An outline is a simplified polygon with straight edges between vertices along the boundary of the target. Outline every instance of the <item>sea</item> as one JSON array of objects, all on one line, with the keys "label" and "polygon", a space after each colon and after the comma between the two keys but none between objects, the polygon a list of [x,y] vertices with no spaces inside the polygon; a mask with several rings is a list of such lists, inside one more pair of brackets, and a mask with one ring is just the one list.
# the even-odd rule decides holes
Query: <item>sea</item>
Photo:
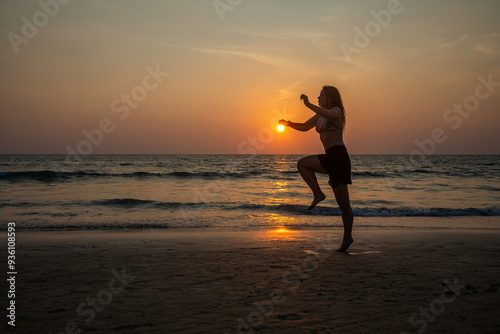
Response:
[{"label": "sea", "polygon": [[[318,174],[318,181],[328,198],[311,211],[307,210],[313,195],[296,169],[297,160],[306,155],[93,155],[81,156],[59,155],[0,155],[0,197],[1,229],[6,229],[8,222],[15,222],[18,230],[43,230],[176,229],[181,228],[238,229],[283,227],[292,228],[307,228],[342,227],[341,216],[326,175]],[[440,229],[500,229],[500,155],[437,155],[421,156],[399,155],[360,155],[352,154],[352,183],[349,187],[351,203],[355,218],[353,227]]]}]

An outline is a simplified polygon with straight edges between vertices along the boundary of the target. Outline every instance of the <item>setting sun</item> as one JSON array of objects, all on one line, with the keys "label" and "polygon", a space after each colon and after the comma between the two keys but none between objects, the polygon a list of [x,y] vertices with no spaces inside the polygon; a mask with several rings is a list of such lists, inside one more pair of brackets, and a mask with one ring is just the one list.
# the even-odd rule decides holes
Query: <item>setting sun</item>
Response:
[{"label": "setting sun", "polygon": [[280,125],[277,126],[277,131],[279,132],[283,132],[285,130],[285,126],[280,124]]}]

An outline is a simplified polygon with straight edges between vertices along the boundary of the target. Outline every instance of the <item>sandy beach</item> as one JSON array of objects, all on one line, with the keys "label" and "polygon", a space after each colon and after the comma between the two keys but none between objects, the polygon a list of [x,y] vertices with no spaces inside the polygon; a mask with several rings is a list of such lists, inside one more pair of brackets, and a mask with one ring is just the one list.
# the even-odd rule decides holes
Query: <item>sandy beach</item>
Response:
[{"label": "sandy beach", "polygon": [[499,232],[466,230],[358,229],[349,253],[334,253],[341,237],[341,229],[328,228],[311,230],[268,229],[235,231],[218,229],[72,232],[17,232],[16,328],[10,328],[10,332],[23,333],[316,333],[500,333]]}]

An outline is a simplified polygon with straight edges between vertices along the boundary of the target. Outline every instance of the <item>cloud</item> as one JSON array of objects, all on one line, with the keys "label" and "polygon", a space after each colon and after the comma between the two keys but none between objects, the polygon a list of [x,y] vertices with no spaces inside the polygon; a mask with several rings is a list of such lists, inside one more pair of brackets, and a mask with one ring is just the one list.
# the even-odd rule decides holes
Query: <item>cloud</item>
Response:
[{"label": "cloud", "polygon": [[165,44],[166,46],[181,49],[186,49],[195,52],[204,54],[221,55],[226,55],[246,58],[255,61],[264,63],[268,63],[268,58],[264,55],[251,50],[234,49],[224,48],[215,48],[195,47],[183,45],[169,44]]},{"label": "cloud", "polygon": [[276,31],[272,32],[270,31],[262,32],[258,31],[240,30],[234,30],[234,32],[248,36],[257,37],[270,40],[269,39],[285,41],[292,41],[301,42],[305,41],[317,47],[322,49],[331,47],[333,42],[335,41],[337,37],[335,33],[329,32],[307,31],[303,30],[299,31]]},{"label": "cloud", "polygon": [[292,95],[293,97],[294,91],[292,94],[292,90],[299,84],[300,84],[300,81],[298,81],[289,86],[275,90],[281,95],[276,99],[270,103],[274,103],[290,98]]},{"label": "cloud", "polygon": [[237,57],[246,59],[267,65],[277,67],[296,68],[300,65],[290,59],[271,54],[272,48],[247,48],[231,46],[233,47],[198,47],[174,44],[161,44],[168,47],[188,50],[194,52],[207,55],[224,56]]}]

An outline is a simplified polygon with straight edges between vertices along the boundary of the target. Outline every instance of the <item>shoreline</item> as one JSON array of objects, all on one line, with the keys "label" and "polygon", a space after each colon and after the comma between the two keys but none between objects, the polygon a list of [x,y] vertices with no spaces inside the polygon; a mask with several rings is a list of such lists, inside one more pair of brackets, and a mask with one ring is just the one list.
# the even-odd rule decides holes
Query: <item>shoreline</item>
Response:
[{"label": "shoreline", "polygon": [[[246,232],[277,229],[278,228],[283,228],[291,230],[304,231],[341,230],[344,228],[340,224],[330,225],[312,225],[308,224],[300,225],[267,225],[245,226],[196,226],[190,227],[168,226],[160,226],[152,224],[146,227],[128,226],[124,225],[115,227],[98,225],[93,228],[87,226],[83,227],[50,227],[46,228],[18,226],[16,222],[16,233],[40,233],[75,232],[82,233],[93,232],[97,233],[102,232],[131,233],[135,232],[140,233],[156,232],[160,233],[169,232],[183,232],[188,233],[211,232]],[[353,229],[363,230],[384,231],[389,232],[393,230],[410,231],[473,231],[484,232],[488,231],[495,232],[500,232],[500,227],[496,227],[497,222],[481,226],[437,226],[433,225],[423,226],[368,225],[358,224]],[[8,228],[6,223],[5,227],[0,228],[0,234],[7,233]],[[445,219],[456,220],[457,217],[440,217],[440,219]],[[418,217],[422,220],[429,220],[425,217]],[[460,217],[466,220],[470,217]],[[481,218],[486,220],[489,218]]]},{"label": "shoreline", "polygon": [[[75,232],[86,233],[137,233],[196,233],[252,233],[278,229],[283,229],[293,231],[300,231],[313,233],[323,231],[343,231],[342,225],[313,226],[309,225],[262,225],[260,226],[216,226],[210,227],[206,226],[200,227],[165,227],[129,228],[120,226],[115,228],[70,228],[64,229],[50,228],[46,229],[32,228],[16,228],[16,233],[34,233],[38,232],[43,233],[71,233]],[[500,233],[500,227],[458,227],[436,226],[423,226],[419,227],[411,226],[364,226],[354,226],[354,230],[365,232],[370,231],[378,234],[386,232],[391,233],[398,231],[406,231],[429,232],[435,231],[450,232],[463,232],[468,231]],[[4,228],[0,233],[8,231]],[[426,217],[420,217],[423,221]]]},{"label": "shoreline", "polygon": [[[297,230],[310,230],[342,229],[342,221],[340,216],[323,215],[318,213],[298,215],[287,215],[280,212],[272,213],[257,213],[238,216],[210,217],[203,219],[185,220],[177,216],[173,217],[166,216],[159,220],[155,220],[144,223],[138,221],[116,220],[91,222],[87,221],[51,222],[42,221],[35,223],[19,221],[9,219],[7,222],[15,221],[17,232],[50,232],[63,231],[74,232],[97,231],[143,231],[154,230],[159,232],[171,230],[201,231],[210,230],[220,231],[225,230],[229,231],[270,229],[280,227]],[[466,216],[416,216],[372,217],[354,216],[354,229],[372,229],[389,230],[393,229],[426,230],[467,230],[500,231],[499,216],[486,216],[468,215]],[[8,224],[4,224],[0,229],[0,233],[5,232]]]}]

